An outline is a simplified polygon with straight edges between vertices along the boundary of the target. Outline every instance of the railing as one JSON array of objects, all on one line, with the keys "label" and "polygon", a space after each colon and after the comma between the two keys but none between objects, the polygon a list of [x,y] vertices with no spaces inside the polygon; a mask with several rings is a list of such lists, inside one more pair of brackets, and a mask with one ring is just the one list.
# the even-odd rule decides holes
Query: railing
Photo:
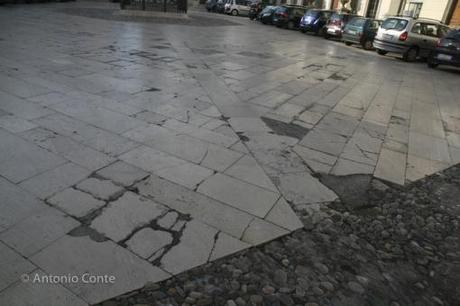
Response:
[{"label": "railing", "polygon": [[187,0],[121,0],[120,5],[121,9],[137,10],[150,11],[175,12],[180,13],[187,13]]}]

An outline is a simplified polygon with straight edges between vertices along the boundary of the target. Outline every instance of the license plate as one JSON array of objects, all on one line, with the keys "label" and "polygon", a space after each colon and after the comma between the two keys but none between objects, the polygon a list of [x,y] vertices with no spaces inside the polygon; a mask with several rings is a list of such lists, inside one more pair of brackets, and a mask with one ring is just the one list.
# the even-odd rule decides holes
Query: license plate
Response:
[{"label": "license plate", "polygon": [[389,34],[383,34],[383,38],[388,40],[392,40],[393,38],[393,36]]},{"label": "license plate", "polygon": [[437,57],[437,59],[444,60],[448,60],[449,62],[452,58],[452,56],[450,55],[442,54],[438,54]]},{"label": "license plate", "polygon": [[352,30],[348,30],[348,34],[352,35],[356,35],[357,33],[357,32]]}]

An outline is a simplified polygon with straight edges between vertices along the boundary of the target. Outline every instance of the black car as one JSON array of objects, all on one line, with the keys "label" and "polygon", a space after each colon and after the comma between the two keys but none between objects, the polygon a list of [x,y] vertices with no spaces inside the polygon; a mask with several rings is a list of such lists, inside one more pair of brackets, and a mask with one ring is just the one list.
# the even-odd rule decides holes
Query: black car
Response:
[{"label": "black car", "polygon": [[431,68],[435,68],[439,65],[448,65],[453,66],[460,67],[460,29],[455,29],[448,32],[445,37],[441,38],[437,43],[436,48],[431,53],[428,59],[428,66]]},{"label": "black car", "polygon": [[274,13],[278,7],[276,6],[267,6],[259,13],[258,18],[263,24],[271,24],[273,23],[273,19]]},{"label": "black car", "polygon": [[379,26],[381,25],[382,21],[369,18],[359,17],[355,17],[346,25],[343,31],[342,35],[342,39],[346,45],[359,44],[366,50],[373,50],[373,41],[376,34]]},{"label": "black car", "polygon": [[208,12],[215,12],[216,10],[217,4],[217,0],[207,0],[206,3],[206,8]]},{"label": "black car", "polygon": [[325,28],[330,18],[334,11],[331,10],[309,9],[302,18],[300,22],[300,29],[302,33],[309,32],[313,32],[317,35],[320,34],[324,34]]},{"label": "black car", "polygon": [[299,27],[300,21],[304,14],[307,8],[302,6],[297,6],[285,5],[277,8],[274,13],[273,20],[273,24],[279,27],[284,27],[290,29],[294,29]]}]

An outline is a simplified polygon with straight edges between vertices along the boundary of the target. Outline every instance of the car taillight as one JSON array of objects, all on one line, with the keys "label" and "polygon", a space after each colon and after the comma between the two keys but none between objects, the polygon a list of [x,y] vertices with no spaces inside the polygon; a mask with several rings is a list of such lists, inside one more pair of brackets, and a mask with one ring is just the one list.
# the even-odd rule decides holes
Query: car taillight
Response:
[{"label": "car taillight", "polygon": [[401,34],[399,38],[400,41],[406,41],[408,37],[408,32],[405,32]]},{"label": "car taillight", "polygon": [[288,14],[286,13],[282,13],[281,16],[287,18],[288,16]]},{"label": "car taillight", "polygon": [[440,47],[442,44],[441,39],[438,39],[436,45],[436,47]]}]

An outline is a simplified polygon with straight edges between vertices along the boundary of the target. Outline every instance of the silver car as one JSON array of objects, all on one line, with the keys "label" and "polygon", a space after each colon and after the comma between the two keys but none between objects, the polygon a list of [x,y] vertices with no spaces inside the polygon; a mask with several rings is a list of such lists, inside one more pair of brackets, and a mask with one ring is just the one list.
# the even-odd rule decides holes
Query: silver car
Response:
[{"label": "silver car", "polygon": [[384,55],[389,52],[402,54],[404,60],[410,62],[415,61],[418,57],[427,58],[436,45],[437,41],[446,34],[449,28],[440,22],[428,19],[417,19],[409,17],[401,17],[390,17],[385,20],[379,28],[376,36],[374,40],[374,46],[379,54]]}]

